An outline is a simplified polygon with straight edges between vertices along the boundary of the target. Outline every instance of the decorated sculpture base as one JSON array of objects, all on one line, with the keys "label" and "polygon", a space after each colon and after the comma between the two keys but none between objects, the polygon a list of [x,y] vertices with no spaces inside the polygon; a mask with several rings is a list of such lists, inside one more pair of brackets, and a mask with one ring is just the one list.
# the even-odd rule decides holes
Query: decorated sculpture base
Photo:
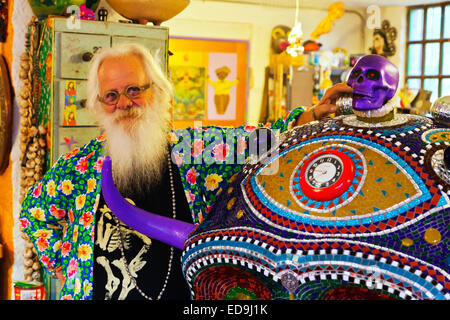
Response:
[{"label": "decorated sculpture base", "polygon": [[450,220],[450,188],[448,171],[444,165],[443,154],[450,142],[450,129],[440,127],[427,118],[401,114],[387,121],[366,123],[353,114],[297,127],[284,135],[277,149],[253,164],[248,163],[242,172],[232,177],[227,190],[222,191],[207,218],[190,236],[186,242],[182,258],[182,267],[195,299],[222,299],[233,297],[255,299],[450,299],[448,227]]}]

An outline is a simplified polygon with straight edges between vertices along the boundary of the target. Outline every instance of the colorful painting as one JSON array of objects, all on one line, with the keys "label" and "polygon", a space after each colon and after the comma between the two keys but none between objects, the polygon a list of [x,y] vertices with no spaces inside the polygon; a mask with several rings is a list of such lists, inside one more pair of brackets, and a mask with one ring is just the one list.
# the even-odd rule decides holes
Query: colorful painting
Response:
[{"label": "colorful painting", "polygon": [[208,76],[208,100],[208,109],[209,119],[214,120],[234,120],[236,112],[236,87],[239,82],[237,78],[237,55],[233,53],[209,53],[209,67],[210,73]]},{"label": "colorful painting", "polygon": [[175,95],[174,110],[173,114],[174,120],[205,120],[205,68],[194,66],[187,66],[179,65],[171,67],[171,80],[174,86]]},{"label": "colorful painting", "polygon": [[66,81],[65,90],[65,97],[64,114],[64,118],[63,125],[66,125],[71,126],[76,125],[76,115],[77,111],[76,100],[76,81],[74,80],[69,80],[71,81]]},{"label": "colorful painting", "polygon": [[212,125],[223,126],[238,126],[246,124],[247,83],[248,71],[247,59],[248,55],[248,42],[244,41],[209,39],[199,39],[171,37],[169,43],[169,49],[172,54],[169,59],[169,66],[170,78],[175,90],[175,97],[173,105],[173,122],[175,128]]}]

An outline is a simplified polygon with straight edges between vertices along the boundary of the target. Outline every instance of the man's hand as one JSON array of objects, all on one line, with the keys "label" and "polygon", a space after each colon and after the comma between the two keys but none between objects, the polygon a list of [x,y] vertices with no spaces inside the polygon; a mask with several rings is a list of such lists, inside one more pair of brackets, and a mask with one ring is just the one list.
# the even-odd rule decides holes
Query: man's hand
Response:
[{"label": "man's hand", "polygon": [[319,120],[328,115],[337,112],[336,100],[341,96],[346,93],[352,93],[352,88],[348,86],[344,81],[343,83],[339,83],[327,89],[324,95],[317,105],[301,114],[301,116],[297,119],[296,126],[304,124],[315,120]]}]

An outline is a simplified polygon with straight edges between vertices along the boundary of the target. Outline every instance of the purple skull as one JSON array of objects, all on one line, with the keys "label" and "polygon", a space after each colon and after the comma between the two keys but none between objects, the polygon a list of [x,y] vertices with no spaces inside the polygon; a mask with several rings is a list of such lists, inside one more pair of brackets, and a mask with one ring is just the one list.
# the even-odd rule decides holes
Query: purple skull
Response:
[{"label": "purple skull", "polygon": [[366,55],[359,60],[353,68],[348,79],[347,84],[353,88],[353,108],[360,111],[378,109],[382,107],[386,102],[392,99],[397,89],[399,79],[399,75],[397,67],[387,59],[382,56],[376,55]]}]

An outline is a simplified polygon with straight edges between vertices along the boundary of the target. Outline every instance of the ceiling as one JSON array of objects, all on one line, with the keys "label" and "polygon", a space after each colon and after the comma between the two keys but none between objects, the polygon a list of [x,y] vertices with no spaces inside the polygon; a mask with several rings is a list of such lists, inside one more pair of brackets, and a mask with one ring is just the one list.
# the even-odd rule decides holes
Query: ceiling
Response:
[{"label": "ceiling", "polygon": [[[343,2],[346,8],[367,7],[372,5],[385,6],[404,6],[419,5],[443,2],[445,1],[440,0],[369,0],[339,0]],[[297,0],[196,0],[198,1],[209,2],[207,1],[223,2],[234,3],[249,4],[278,7],[295,8]],[[300,8],[302,7],[317,8],[327,8],[331,4],[338,0],[298,0]]]}]

